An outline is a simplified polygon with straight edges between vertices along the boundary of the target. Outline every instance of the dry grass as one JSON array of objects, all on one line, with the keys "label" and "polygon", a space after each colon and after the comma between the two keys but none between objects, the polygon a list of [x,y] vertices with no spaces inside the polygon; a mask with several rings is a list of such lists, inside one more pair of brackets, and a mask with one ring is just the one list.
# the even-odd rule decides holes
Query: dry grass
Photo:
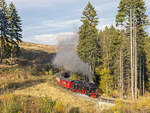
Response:
[{"label": "dry grass", "polygon": [[37,44],[26,42],[22,42],[20,45],[20,47],[28,50],[36,50],[43,51],[49,53],[55,53],[57,51],[56,46],[45,45],[41,44]]},{"label": "dry grass", "polygon": [[[72,108],[70,109],[66,106],[60,101],[58,100],[54,100],[54,101],[50,98],[49,97],[37,98],[29,96],[17,96],[10,94],[8,95],[0,96],[0,113],[75,113],[79,113],[78,109]],[[73,112],[72,111],[72,109],[74,109]],[[76,109],[76,112],[75,111]]]},{"label": "dry grass", "polygon": [[[55,84],[54,85],[55,77],[53,76],[52,75],[50,81],[49,78],[51,77],[47,76],[44,76],[40,77],[34,77],[26,80],[22,80],[10,81],[2,85],[2,83],[0,86],[5,87],[2,89],[7,89],[5,93],[3,93],[0,97],[0,109],[9,111],[5,113],[9,113],[10,110],[16,110],[12,113],[16,113],[20,112],[17,110],[23,111],[25,113],[29,113],[24,111],[29,111],[28,110],[28,109],[33,112],[30,113],[51,113],[47,111],[45,112],[44,110],[48,109],[49,105],[51,102],[49,99],[52,99],[52,103],[56,101],[56,104],[53,110],[56,111],[53,113],[79,113],[79,111],[85,113],[94,113],[95,109],[95,103],[91,102],[90,101],[89,99],[85,99],[77,96],[65,89],[61,88]],[[25,97],[30,97],[34,100],[29,100],[31,101],[30,105],[28,101],[24,101],[25,98],[25,100],[29,98],[27,98]],[[22,103],[20,107],[16,105],[20,105],[20,102],[23,102],[23,106]],[[38,104],[32,104],[32,102]],[[39,111],[40,108],[43,111]],[[2,102],[1,104],[1,100],[2,98]],[[40,99],[40,101],[36,101]],[[23,101],[22,99],[23,97]]]},{"label": "dry grass", "polygon": [[138,98],[140,99],[134,102],[131,102],[131,101],[127,103],[123,103],[123,102],[119,100],[117,101],[115,106],[107,110],[104,110],[103,113],[150,113],[150,97],[141,97],[143,98]]},{"label": "dry grass", "polygon": [[0,95],[4,95],[3,94],[14,92],[12,91],[19,89],[24,89],[28,87],[31,87],[38,84],[43,83],[47,80],[47,77],[45,76],[40,77],[42,76],[38,77],[31,77],[27,79],[23,79],[25,80],[21,79],[12,80],[2,81],[0,84]]},{"label": "dry grass", "polygon": [[[55,55],[56,51],[56,47],[54,46],[43,45],[30,43],[24,42],[20,44],[21,48],[21,55],[17,58],[16,59],[16,64],[14,65],[10,65],[3,63],[5,64],[0,64],[0,85],[2,81],[3,82],[9,82],[10,80],[12,81],[17,79],[21,80],[28,79],[32,78],[32,75],[40,76],[41,75],[45,75],[46,72],[49,72],[50,66],[52,64],[51,62],[53,59]],[[11,59],[4,59],[4,61],[8,61]]]},{"label": "dry grass", "polygon": [[66,90],[64,90],[61,88],[57,86],[53,87],[55,86],[53,85],[48,82],[44,83],[31,87],[21,90],[17,90],[13,93],[16,95],[20,95],[29,96],[29,95],[35,97],[52,97],[52,100],[59,100],[63,102],[65,106],[74,107],[79,108],[80,110],[85,112],[90,111],[90,112],[95,111],[95,103],[91,102],[90,101],[89,99],[85,99],[77,96],[71,93]]}]

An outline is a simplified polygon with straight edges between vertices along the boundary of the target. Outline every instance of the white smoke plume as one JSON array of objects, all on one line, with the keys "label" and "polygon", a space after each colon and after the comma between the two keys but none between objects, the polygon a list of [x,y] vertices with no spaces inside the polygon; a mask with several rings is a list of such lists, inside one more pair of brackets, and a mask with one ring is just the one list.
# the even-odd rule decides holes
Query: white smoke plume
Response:
[{"label": "white smoke plume", "polygon": [[81,60],[78,56],[76,50],[76,49],[78,42],[78,34],[74,33],[74,35],[69,38],[67,38],[63,40],[61,40],[57,46],[58,51],[55,58],[53,63],[58,66],[61,67],[62,65],[65,69],[66,70],[68,71],[81,73],[87,76],[88,76],[89,80],[93,80],[92,79],[90,71],[90,66],[87,64],[81,61]]}]

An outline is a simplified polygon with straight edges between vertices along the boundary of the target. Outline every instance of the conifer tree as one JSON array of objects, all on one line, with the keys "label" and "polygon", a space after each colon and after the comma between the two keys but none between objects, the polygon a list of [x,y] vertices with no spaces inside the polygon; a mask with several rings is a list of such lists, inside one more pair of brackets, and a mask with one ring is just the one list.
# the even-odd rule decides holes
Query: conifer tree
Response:
[{"label": "conifer tree", "polygon": [[6,48],[8,39],[8,28],[7,30],[8,26],[8,23],[6,14],[3,9],[0,9],[0,45],[1,43],[0,48],[0,61],[1,63],[4,56],[4,52]]},{"label": "conifer tree", "polygon": [[91,70],[92,74],[94,74],[95,66],[97,62],[99,54],[99,46],[97,42],[98,35],[98,31],[96,27],[98,23],[97,13],[96,12],[94,8],[89,1],[88,4],[86,7],[83,12],[83,16],[81,18],[81,22],[83,23],[79,29],[79,43],[77,47],[77,51],[78,55],[82,61],[83,60],[86,64],[87,63],[91,66]]},{"label": "conifer tree", "polygon": [[6,4],[5,0],[0,0],[0,62],[1,60],[1,63],[3,58],[7,58],[11,56],[14,56],[12,55],[18,53],[19,49],[19,42],[21,42],[22,34],[21,35],[22,30],[21,21],[20,16],[19,16],[17,11],[13,3],[12,2],[9,6],[9,8],[7,8],[7,4]]},{"label": "conifer tree", "polygon": [[9,28],[9,32],[10,42],[9,46],[11,49],[11,58],[14,56],[12,55],[18,53],[19,49],[19,42],[21,42],[22,35],[21,33],[22,31],[21,20],[20,16],[19,16],[17,11],[13,3],[11,2],[9,6],[8,13],[8,17],[9,21],[8,22],[9,26],[8,30]]},{"label": "conifer tree", "polygon": [[145,3],[143,0],[121,0],[119,5],[118,8],[118,12],[116,16],[116,22],[117,26],[121,25],[125,27],[127,32],[128,33],[129,33],[129,29],[130,17],[130,10],[132,7],[135,8],[136,23],[137,39],[138,45],[138,49],[142,51],[143,49],[144,40],[143,38],[147,36],[147,34],[144,30],[145,26],[147,26],[149,24],[148,17],[146,14],[146,10]]},{"label": "conifer tree", "polygon": [[21,26],[22,28],[21,24],[22,26],[21,21],[21,20],[20,16],[19,16],[17,11],[13,3],[11,2],[9,6],[8,12],[9,10],[8,14],[10,15],[8,16],[9,20],[8,23],[9,21],[9,30],[10,38],[16,40],[17,42],[21,42],[22,34],[21,35],[22,30]]}]

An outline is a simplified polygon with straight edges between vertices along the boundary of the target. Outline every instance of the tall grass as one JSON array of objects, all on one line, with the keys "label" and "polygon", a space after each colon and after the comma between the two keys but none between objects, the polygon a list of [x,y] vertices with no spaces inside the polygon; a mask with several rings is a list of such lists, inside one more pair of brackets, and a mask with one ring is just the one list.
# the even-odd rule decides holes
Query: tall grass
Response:
[{"label": "tall grass", "polygon": [[107,110],[104,110],[103,113],[150,113],[150,98],[145,98],[147,97],[140,99],[134,102],[123,103],[123,102],[119,100],[117,101],[115,106]]},{"label": "tall grass", "polygon": [[52,98],[46,97],[34,98],[36,97],[27,97],[17,96],[10,94],[6,94],[0,97],[0,113],[80,113],[79,110],[79,108],[72,108],[68,106],[63,104],[60,100],[52,100]]},{"label": "tall grass", "polygon": [[0,102],[0,113],[18,113],[22,111],[23,109],[23,104],[21,100],[21,98],[17,98],[16,96],[10,95],[5,95],[1,97]]}]

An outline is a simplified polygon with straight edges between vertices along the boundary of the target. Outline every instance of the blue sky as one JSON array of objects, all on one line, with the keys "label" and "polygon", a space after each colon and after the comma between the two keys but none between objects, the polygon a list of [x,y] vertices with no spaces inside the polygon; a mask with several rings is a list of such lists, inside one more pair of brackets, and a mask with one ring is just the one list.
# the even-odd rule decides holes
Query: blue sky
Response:
[{"label": "blue sky", "polygon": [[[80,19],[83,11],[88,2],[88,0],[10,0],[6,0],[8,4],[10,1],[14,2],[16,6],[20,16],[21,16],[23,25],[23,40],[25,41],[37,43],[44,44],[54,45],[58,43],[58,41],[63,40],[67,38],[71,38],[74,34],[74,33],[78,31],[78,28],[81,24]],[[99,18],[99,22],[98,29],[103,29],[106,25],[109,26],[113,24],[115,24],[115,16],[117,12],[117,7],[119,4],[119,0],[89,0],[93,5],[94,6]],[[150,0],[145,0],[146,2],[147,9],[147,13],[150,19]],[[150,28],[146,30],[150,31]]]}]

